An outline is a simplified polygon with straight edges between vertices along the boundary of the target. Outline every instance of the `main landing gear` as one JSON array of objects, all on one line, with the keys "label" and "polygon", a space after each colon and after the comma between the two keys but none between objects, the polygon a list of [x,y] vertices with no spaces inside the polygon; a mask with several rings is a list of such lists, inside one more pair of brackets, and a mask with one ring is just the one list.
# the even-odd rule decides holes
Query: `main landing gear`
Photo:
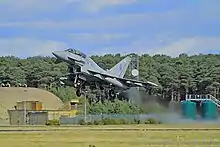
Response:
[{"label": "main landing gear", "polygon": [[76,91],[76,96],[79,97],[82,95],[82,92],[80,88],[79,87]]},{"label": "main landing gear", "polygon": [[76,93],[75,93],[77,97],[80,97],[82,94],[82,89],[83,85],[82,84],[83,82],[78,79],[78,75],[76,75],[74,79],[74,86],[72,87],[76,88]]},{"label": "main landing gear", "polygon": [[110,89],[108,93],[109,96],[112,100],[112,98],[116,98],[116,94],[114,90],[112,89]]},{"label": "main landing gear", "polygon": [[107,99],[111,101],[113,101],[117,98],[117,94],[114,89],[106,89],[105,92],[105,99]]},{"label": "main landing gear", "polygon": [[[90,88],[92,88],[94,90],[99,90],[105,92],[106,96],[106,98],[112,100],[116,99],[117,95],[115,91],[113,90],[115,89],[110,89],[106,87],[107,88],[105,88],[100,85],[96,85],[98,84],[96,82],[94,88],[92,83],[90,86]],[[78,77],[77,75],[74,79],[74,87],[76,90],[76,92],[75,93],[77,97],[81,97],[81,96],[84,92],[85,89],[86,91],[85,81],[81,80],[78,79]]]}]

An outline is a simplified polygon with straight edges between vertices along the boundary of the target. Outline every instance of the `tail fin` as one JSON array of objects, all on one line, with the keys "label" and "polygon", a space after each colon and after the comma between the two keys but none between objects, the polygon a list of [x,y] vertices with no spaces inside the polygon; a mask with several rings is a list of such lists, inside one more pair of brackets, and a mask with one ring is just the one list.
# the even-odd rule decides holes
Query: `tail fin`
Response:
[{"label": "tail fin", "polygon": [[131,57],[129,56],[128,56],[122,60],[109,70],[107,71],[108,73],[113,75],[116,76],[123,78],[129,65],[131,61]]}]

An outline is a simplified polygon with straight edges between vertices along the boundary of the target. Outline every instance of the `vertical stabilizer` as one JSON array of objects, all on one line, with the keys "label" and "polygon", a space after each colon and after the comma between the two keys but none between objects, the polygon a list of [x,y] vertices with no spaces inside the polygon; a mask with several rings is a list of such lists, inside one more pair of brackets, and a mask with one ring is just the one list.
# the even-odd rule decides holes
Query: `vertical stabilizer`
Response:
[{"label": "vertical stabilizer", "polygon": [[123,78],[129,65],[131,61],[131,57],[129,56],[128,56],[122,60],[109,70],[107,71],[108,73],[113,75],[116,76]]}]

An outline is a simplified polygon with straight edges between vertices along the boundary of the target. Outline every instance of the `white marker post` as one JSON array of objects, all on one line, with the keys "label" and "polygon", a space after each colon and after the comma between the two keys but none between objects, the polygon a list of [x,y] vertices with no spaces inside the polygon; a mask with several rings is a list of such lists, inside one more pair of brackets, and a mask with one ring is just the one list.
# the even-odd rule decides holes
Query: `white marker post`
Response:
[{"label": "white marker post", "polygon": [[23,101],[24,105],[24,125],[26,125],[26,103],[27,102]]},{"label": "white marker post", "polygon": [[86,124],[87,120],[87,116],[85,115],[87,115],[86,110],[87,112],[86,106],[87,108],[86,103],[86,99],[87,95],[86,93],[84,100],[84,120]]}]

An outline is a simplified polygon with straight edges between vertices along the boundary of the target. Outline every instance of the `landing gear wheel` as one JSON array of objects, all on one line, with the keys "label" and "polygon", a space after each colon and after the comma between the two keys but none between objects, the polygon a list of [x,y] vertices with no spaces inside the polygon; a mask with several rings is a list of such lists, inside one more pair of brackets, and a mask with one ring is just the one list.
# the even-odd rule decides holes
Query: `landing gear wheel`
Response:
[{"label": "landing gear wheel", "polygon": [[82,95],[81,91],[82,90],[78,89],[76,91],[76,96],[79,97]]},{"label": "landing gear wheel", "polygon": [[109,96],[111,99],[116,97],[116,92],[115,94],[114,90],[110,89],[112,90],[109,90]]}]

